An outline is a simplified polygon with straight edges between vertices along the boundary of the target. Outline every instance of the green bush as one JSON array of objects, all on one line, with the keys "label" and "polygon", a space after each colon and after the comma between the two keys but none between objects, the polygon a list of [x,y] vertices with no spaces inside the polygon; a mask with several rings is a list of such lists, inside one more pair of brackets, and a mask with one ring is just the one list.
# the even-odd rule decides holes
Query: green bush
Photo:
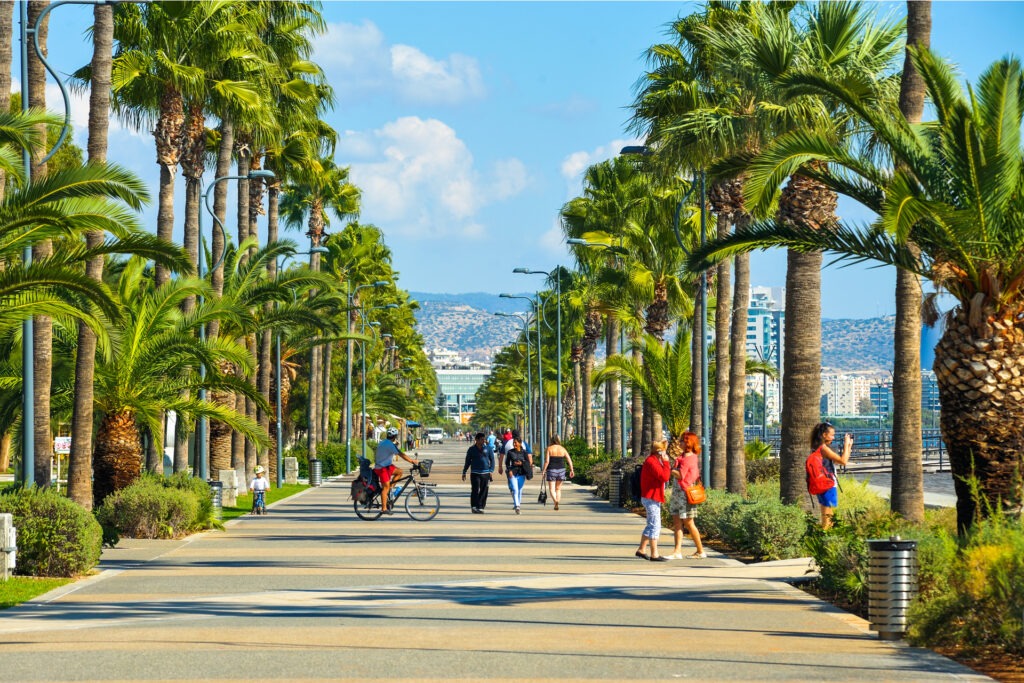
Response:
[{"label": "green bush", "polygon": [[744,448],[746,463],[748,467],[753,462],[770,458],[771,454],[771,449],[770,445],[759,439],[755,439],[745,444]]},{"label": "green bush", "polygon": [[801,541],[806,529],[806,513],[799,507],[792,505],[786,505],[777,499],[757,501],[743,510],[743,527],[744,533],[743,548],[761,560],[775,560],[795,558],[801,555]]},{"label": "green bush", "polygon": [[702,535],[707,538],[726,541],[728,534],[728,526],[731,513],[726,513],[729,508],[743,500],[741,496],[721,490],[707,490],[707,500],[700,507],[697,523]]},{"label": "green bush", "polygon": [[33,489],[20,489],[0,496],[0,512],[11,513],[18,535],[17,574],[45,577],[72,577],[86,573],[98,563],[102,547],[102,529],[90,513],[74,502],[50,489]]},{"label": "green bush", "polygon": [[962,550],[952,561],[946,585],[940,590],[921,594],[910,610],[910,630],[908,635],[911,643],[928,646],[951,646],[980,650],[993,647],[1015,654],[1024,654],[1024,590],[1024,528],[1019,518],[1009,518],[997,513],[989,519],[977,522],[964,543]]},{"label": "green bush", "polygon": [[182,474],[169,478],[158,475],[146,474],[134,483],[110,495],[96,511],[96,517],[103,526],[115,530],[120,535],[136,538],[172,538],[208,528],[213,525],[211,496],[209,487],[205,482],[193,480]]},{"label": "green bush", "polygon": [[[325,442],[317,445],[317,459],[321,461],[321,473],[323,478],[338,476],[346,474],[346,467],[347,457],[345,444],[334,442]],[[291,447],[285,453],[285,457],[295,457],[298,462],[298,477],[303,478],[309,478],[308,452],[306,446],[302,444]],[[353,470],[358,470],[358,458],[362,451],[362,440],[351,443],[351,457]],[[367,456],[372,462],[377,443],[368,439],[367,444]]]},{"label": "green bush", "polygon": [[777,458],[760,458],[758,459],[748,459],[746,463],[746,477],[748,483],[758,483],[766,481],[778,481],[780,476],[780,460]]},{"label": "green bush", "polygon": [[589,475],[594,486],[594,495],[605,500],[610,500],[610,485],[611,471],[613,463],[609,461],[594,463],[590,470]]}]

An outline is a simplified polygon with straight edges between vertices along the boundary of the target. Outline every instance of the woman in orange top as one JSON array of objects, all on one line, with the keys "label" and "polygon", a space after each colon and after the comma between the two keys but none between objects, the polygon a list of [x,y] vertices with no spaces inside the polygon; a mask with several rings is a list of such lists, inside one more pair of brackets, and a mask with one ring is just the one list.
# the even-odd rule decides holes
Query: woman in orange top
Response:
[{"label": "woman in orange top", "polygon": [[694,542],[697,551],[689,557],[700,559],[706,557],[702,544],[700,534],[695,524],[698,506],[689,503],[684,489],[692,485],[699,477],[699,461],[700,445],[698,437],[693,432],[685,432],[682,437],[684,453],[676,459],[671,473],[672,489],[669,510],[673,518],[675,547],[670,559],[683,559],[681,547],[684,525]]}]

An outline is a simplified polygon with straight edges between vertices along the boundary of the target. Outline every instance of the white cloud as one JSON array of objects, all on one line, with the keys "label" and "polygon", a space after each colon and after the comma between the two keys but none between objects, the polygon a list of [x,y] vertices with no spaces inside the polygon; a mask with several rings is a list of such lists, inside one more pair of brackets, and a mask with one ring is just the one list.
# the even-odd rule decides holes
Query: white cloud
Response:
[{"label": "white cloud", "polygon": [[402,44],[389,45],[380,29],[372,21],[364,20],[361,24],[337,23],[329,24],[327,32],[314,40],[314,59],[323,66],[341,102],[373,94],[387,93],[406,103],[419,104],[458,104],[483,97],[486,91],[478,62],[475,58],[455,53],[439,58],[428,55],[416,47]]},{"label": "white cloud", "polygon": [[642,140],[631,139],[633,140],[616,139],[605,145],[600,146],[590,151],[577,151],[566,156],[561,165],[561,173],[568,183],[568,196],[572,197],[578,195],[581,189],[582,176],[591,165],[617,156],[624,146],[642,144]]},{"label": "white cloud", "polygon": [[364,220],[376,223],[390,233],[408,237],[431,238],[453,236],[482,237],[487,229],[476,217],[482,208],[517,195],[527,186],[529,179],[523,162],[514,158],[498,161],[489,173],[483,173],[476,168],[472,154],[453,129],[442,121],[409,116],[397,119],[376,130],[364,133],[348,132],[342,138],[341,149],[359,149],[373,154],[353,161],[351,168],[352,181],[362,189]]},{"label": "white cloud", "polygon": [[559,221],[555,220],[550,228],[539,237],[539,244],[541,248],[555,255],[564,255],[566,252],[563,232]]}]

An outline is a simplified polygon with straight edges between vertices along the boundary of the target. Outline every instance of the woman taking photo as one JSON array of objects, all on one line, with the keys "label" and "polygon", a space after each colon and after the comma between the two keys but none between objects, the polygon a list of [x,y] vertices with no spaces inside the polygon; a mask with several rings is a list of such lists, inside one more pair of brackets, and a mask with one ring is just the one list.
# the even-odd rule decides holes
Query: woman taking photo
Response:
[{"label": "woman taking photo", "polygon": [[[664,502],[664,488],[670,478],[671,470],[666,441],[662,440],[652,443],[652,452],[642,465],[640,478],[641,502],[645,510],[647,523],[642,534],[639,547],[635,553],[636,557],[661,562],[670,559],[659,555],[657,542],[661,532],[661,507]],[[645,551],[648,545],[651,547],[649,557]]]},{"label": "woman taking photo", "polygon": [[547,482],[550,497],[554,500],[554,510],[559,510],[560,494],[561,487],[566,478],[567,469],[569,478],[574,477],[574,472],[572,460],[568,452],[562,445],[557,435],[551,435],[545,455],[545,461],[542,473],[542,480]]},{"label": "woman taking photo", "polygon": [[695,543],[696,552],[689,557],[699,559],[707,557],[702,545],[700,534],[695,524],[698,505],[690,505],[685,490],[699,479],[699,463],[700,445],[698,437],[693,432],[685,432],[682,437],[684,453],[676,459],[671,473],[672,483],[672,492],[669,508],[673,520],[675,548],[669,559],[683,559],[681,546],[684,526]]},{"label": "woman taking photo", "polygon": [[828,529],[832,526],[833,516],[838,503],[838,482],[835,467],[837,463],[844,467],[848,464],[852,449],[853,437],[850,433],[845,434],[842,455],[836,453],[831,447],[835,437],[835,427],[828,422],[818,423],[812,431],[810,442],[812,451],[811,458],[820,450],[821,461],[828,475],[833,480],[833,486],[825,492],[816,495],[817,501],[821,507],[821,524],[823,529]]},{"label": "woman taking photo", "polygon": [[525,485],[527,468],[533,466],[528,462],[530,457],[519,438],[513,438],[510,449],[502,457],[504,461],[504,468],[508,478],[508,483],[512,496],[515,514],[521,514],[521,506],[522,492]]}]

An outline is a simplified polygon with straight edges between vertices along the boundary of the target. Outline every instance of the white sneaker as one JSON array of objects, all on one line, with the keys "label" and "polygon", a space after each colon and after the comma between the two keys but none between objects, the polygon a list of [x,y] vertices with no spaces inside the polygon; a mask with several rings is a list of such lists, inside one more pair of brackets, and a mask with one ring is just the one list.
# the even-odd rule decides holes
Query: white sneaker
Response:
[{"label": "white sneaker", "polygon": [[666,556],[670,559],[675,560],[679,560],[683,559],[683,556],[681,552],[677,553],[676,553]]}]

